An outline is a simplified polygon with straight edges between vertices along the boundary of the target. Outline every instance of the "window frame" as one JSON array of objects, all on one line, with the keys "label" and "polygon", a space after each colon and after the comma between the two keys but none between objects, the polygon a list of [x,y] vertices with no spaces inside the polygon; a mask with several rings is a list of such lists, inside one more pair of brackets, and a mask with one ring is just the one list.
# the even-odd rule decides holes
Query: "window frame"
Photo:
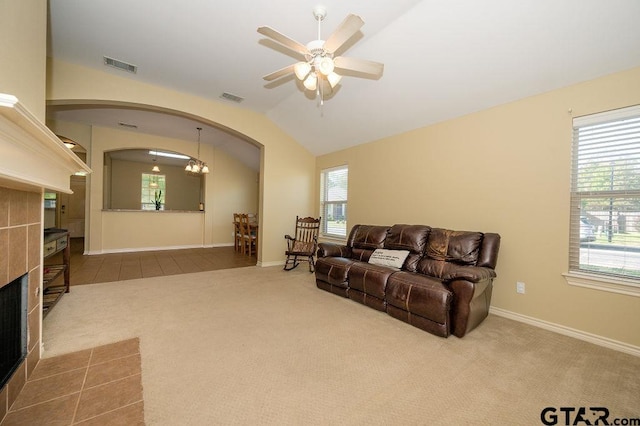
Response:
[{"label": "window frame", "polygon": [[[585,262],[581,268],[581,249],[589,250],[584,253],[591,255],[591,247],[582,240],[581,233],[581,224],[584,214],[582,207],[588,200],[592,202],[598,199],[608,200],[611,206],[628,200],[640,198],[640,188],[626,187],[623,179],[618,180],[623,183],[618,187],[614,187],[614,171],[623,166],[613,163],[618,160],[624,166],[631,162],[631,170],[637,167],[638,157],[636,143],[636,132],[631,133],[632,142],[624,144],[625,151],[630,146],[629,152],[614,160],[608,159],[611,163],[611,187],[607,189],[592,188],[597,178],[596,174],[579,168],[578,160],[587,157],[586,153],[580,158],[579,145],[582,141],[584,148],[588,142],[589,137],[580,138],[580,128],[584,131],[592,130],[594,126],[598,126],[640,118],[640,105],[628,107],[574,118],[572,123],[573,127],[571,165],[569,258],[569,271],[563,275],[568,284],[587,288],[640,297],[640,276],[635,277],[636,269],[623,269],[623,273],[603,268],[599,271],[591,262]],[[592,139],[598,148],[604,149],[597,154],[597,159],[602,162],[616,150],[612,148],[606,148],[605,135]],[[608,236],[612,235],[611,231],[613,224],[609,215]],[[598,161],[591,163],[600,168]],[[616,251],[627,253],[626,249]],[[622,247],[632,247],[626,244]],[[640,127],[637,123],[634,128]],[[618,137],[616,142],[622,138]]]},{"label": "window frame", "polygon": [[[321,223],[320,236],[325,238],[342,240],[346,240],[347,236],[347,226],[348,218],[347,214],[348,208],[348,165],[344,165],[333,167],[322,170],[320,176],[320,215],[322,219]],[[346,171],[346,194],[345,199],[328,200],[328,192],[329,188],[326,184],[330,173]],[[343,220],[345,224],[345,228],[344,235],[330,232],[329,225],[329,216],[326,214],[328,205],[344,205],[343,215]]]},{"label": "window frame", "polygon": [[[165,210],[166,202],[166,174],[150,173],[143,172],[141,175],[141,195],[140,200],[141,206],[141,210],[148,211],[156,210],[155,203],[151,197],[152,192],[156,190],[156,188],[152,188],[149,186],[145,186],[144,183],[145,176],[149,176],[149,183],[153,177],[157,178],[159,186],[157,189],[163,191],[161,207],[160,210]],[[150,201],[145,201],[145,191],[149,191],[149,195],[148,197]]]}]

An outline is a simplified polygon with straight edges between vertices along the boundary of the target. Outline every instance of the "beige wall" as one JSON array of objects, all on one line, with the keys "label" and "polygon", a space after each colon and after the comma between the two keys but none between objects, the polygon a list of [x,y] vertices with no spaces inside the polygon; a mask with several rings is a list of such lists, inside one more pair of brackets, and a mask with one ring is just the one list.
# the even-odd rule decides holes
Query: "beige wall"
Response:
[{"label": "beige wall", "polygon": [[[102,227],[100,235],[101,247],[101,252],[115,252],[198,247],[206,246],[204,227],[205,215],[199,212],[178,212],[164,211],[160,212],[152,211],[103,211],[101,215],[100,222]],[[93,246],[92,251],[97,252]]]},{"label": "beige wall", "polygon": [[46,16],[47,4],[46,0],[1,0],[0,5],[0,92],[16,96],[23,105],[40,120],[44,123],[45,111],[45,100],[46,45],[47,25]]},{"label": "beige wall", "polygon": [[[494,108],[317,158],[317,180],[322,169],[343,164],[349,165],[349,206],[348,229],[358,223],[375,224],[414,223],[461,230],[475,230],[501,233],[502,239],[492,305],[519,314],[634,345],[640,347],[640,298],[570,286],[561,275],[568,270],[570,163],[572,117],[640,103],[640,68],[639,68]],[[516,281],[526,282],[526,293],[522,295],[515,292]]]},{"label": "beige wall", "polygon": [[240,212],[257,213],[259,204],[259,173],[245,166],[239,161],[220,150],[216,150],[213,162],[209,164],[219,177],[212,182],[214,198],[207,201],[205,208],[212,211],[214,216],[222,219],[213,223],[212,230],[213,234],[219,236],[220,240],[229,243],[233,242],[231,223],[233,219],[233,213]]},{"label": "beige wall", "polygon": [[[156,86],[139,83],[132,79],[59,61],[50,61],[48,71],[47,98],[50,102],[61,103],[85,100],[91,102],[123,102],[179,111],[185,114],[234,131],[262,146],[260,178],[260,204],[258,208],[260,217],[260,244],[258,256],[261,265],[280,264],[284,261],[284,235],[291,232],[295,214],[310,214],[313,208],[315,159],[312,154],[281,130],[265,116],[241,108]],[[97,176],[92,179],[92,193],[97,178],[102,173],[100,164],[90,164]],[[213,223],[207,222],[205,226],[206,230],[215,229]],[[91,193],[91,197],[101,196]],[[206,236],[214,241],[213,236]]]}]

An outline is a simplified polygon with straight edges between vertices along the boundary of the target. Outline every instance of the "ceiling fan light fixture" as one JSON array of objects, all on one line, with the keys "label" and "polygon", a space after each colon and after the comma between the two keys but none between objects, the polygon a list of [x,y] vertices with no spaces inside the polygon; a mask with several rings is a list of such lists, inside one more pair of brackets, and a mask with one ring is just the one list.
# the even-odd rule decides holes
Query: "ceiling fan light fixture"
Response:
[{"label": "ceiling fan light fixture", "polygon": [[159,166],[155,165],[154,165],[152,169],[152,172],[160,172]]},{"label": "ceiling fan light fixture", "polygon": [[316,90],[317,86],[317,75],[314,73],[310,73],[304,81],[303,84],[304,85],[306,89],[311,90],[311,91]]},{"label": "ceiling fan light fixture", "polygon": [[323,40],[321,33],[321,24],[326,16],[327,10],[322,6],[318,6],[313,9],[313,14],[318,23],[318,32],[317,39],[311,41],[305,45],[267,26],[258,27],[257,31],[283,47],[303,56],[307,62],[298,62],[264,76],[263,80],[272,81],[293,73],[303,83],[305,90],[316,91],[320,98],[320,106],[325,98],[325,92],[333,97],[334,90],[323,91],[325,89],[332,89],[340,83],[341,76],[333,71],[336,67],[340,70],[355,72],[354,76],[378,79],[383,75],[384,64],[372,61],[340,56],[335,56],[337,52],[348,46],[347,42],[355,36],[364,24],[364,20],[360,16],[350,13],[330,36]]},{"label": "ceiling fan light fixture", "polygon": [[342,76],[334,72],[331,72],[331,73],[327,75],[327,79],[332,89],[339,83],[342,77]]},{"label": "ceiling fan light fixture", "polygon": [[321,58],[318,62],[317,67],[318,71],[325,76],[329,76],[328,75],[333,72],[335,66],[332,58],[326,56]]},{"label": "ceiling fan light fixture", "polygon": [[294,65],[294,71],[297,78],[302,81],[305,79],[311,70],[311,65],[307,62],[299,62]]}]

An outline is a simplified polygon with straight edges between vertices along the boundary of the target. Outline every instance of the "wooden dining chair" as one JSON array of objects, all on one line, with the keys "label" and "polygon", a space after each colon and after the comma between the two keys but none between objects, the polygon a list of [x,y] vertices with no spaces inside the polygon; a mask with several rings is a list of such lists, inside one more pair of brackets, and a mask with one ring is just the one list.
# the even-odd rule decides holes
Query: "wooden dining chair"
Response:
[{"label": "wooden dining chair", "polygon": [[241,214],[240,219],[241,241],[242,253],[251,256],[253,250],[253,253],[257,252],[257,244],[258,238],[255,226],[252,230],[252,225],[250,220],[248,214]]},{"label": "wooden dining chair", "polygon": [[317,248],[318,239],[321,217],[317,218],[308,217],[300,218],[296,216],[296,227],[294,236],[284,235],[287,242],[287,249],[285,253],[287,257],[284,268],[284,270],[291,270],[297,267],[300,261],[307,261],[309,264],[309,271],[314,273],[315,267],[314,258]]},{"label": "wooden dining chair", "polygon": [[240,220],[240,216],[242,216],[238,213],[233,213],[234,237],[234,245],[235,251],[242,251],[243,253],[242,246],[242,233],[240,225],[241,225]]}]

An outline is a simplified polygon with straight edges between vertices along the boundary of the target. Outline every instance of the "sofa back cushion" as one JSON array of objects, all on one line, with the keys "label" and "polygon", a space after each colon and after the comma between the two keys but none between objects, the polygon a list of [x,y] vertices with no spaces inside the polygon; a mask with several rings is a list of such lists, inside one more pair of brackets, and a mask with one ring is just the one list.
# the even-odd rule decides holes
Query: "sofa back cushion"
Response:
[{"label": "sofa back cushion", "polygon": [[467,266],[474,266],[477,262],[483,238],[483,234],[479,232],[457,231],[433,228],[429,235],[425,252],[425,256],[421,259],[417,267],[418,271],[424,274],[429,275],[443,279],[448,275],[450,269],[458,265]]},{"label": "sofa back cushion", "polygon": [[462,265],[475,265],[477,261],[483,234],[479,232],[457,231],[435,228],[431,230],[427,243],[426,256],[431,259],[447,261]]},{"label": "sofa back cushion", "polygon": [[355,225],[352,229],[347,242],[347,246],[351,248],[351,258],[367,262],[375,249],[384,247],[384,242],[386,238],[389,227],[387,226],[365,225]]},{"label": "sofa back cushion", "polygon": [[408,250],[409,254],[405,261],[402,269],[412,272],[416,271],[418,263],[425,249],[431,228],[425,225],[416,225],[396,224],[391,227],[384,242],[384,248],[392,250]]}]

